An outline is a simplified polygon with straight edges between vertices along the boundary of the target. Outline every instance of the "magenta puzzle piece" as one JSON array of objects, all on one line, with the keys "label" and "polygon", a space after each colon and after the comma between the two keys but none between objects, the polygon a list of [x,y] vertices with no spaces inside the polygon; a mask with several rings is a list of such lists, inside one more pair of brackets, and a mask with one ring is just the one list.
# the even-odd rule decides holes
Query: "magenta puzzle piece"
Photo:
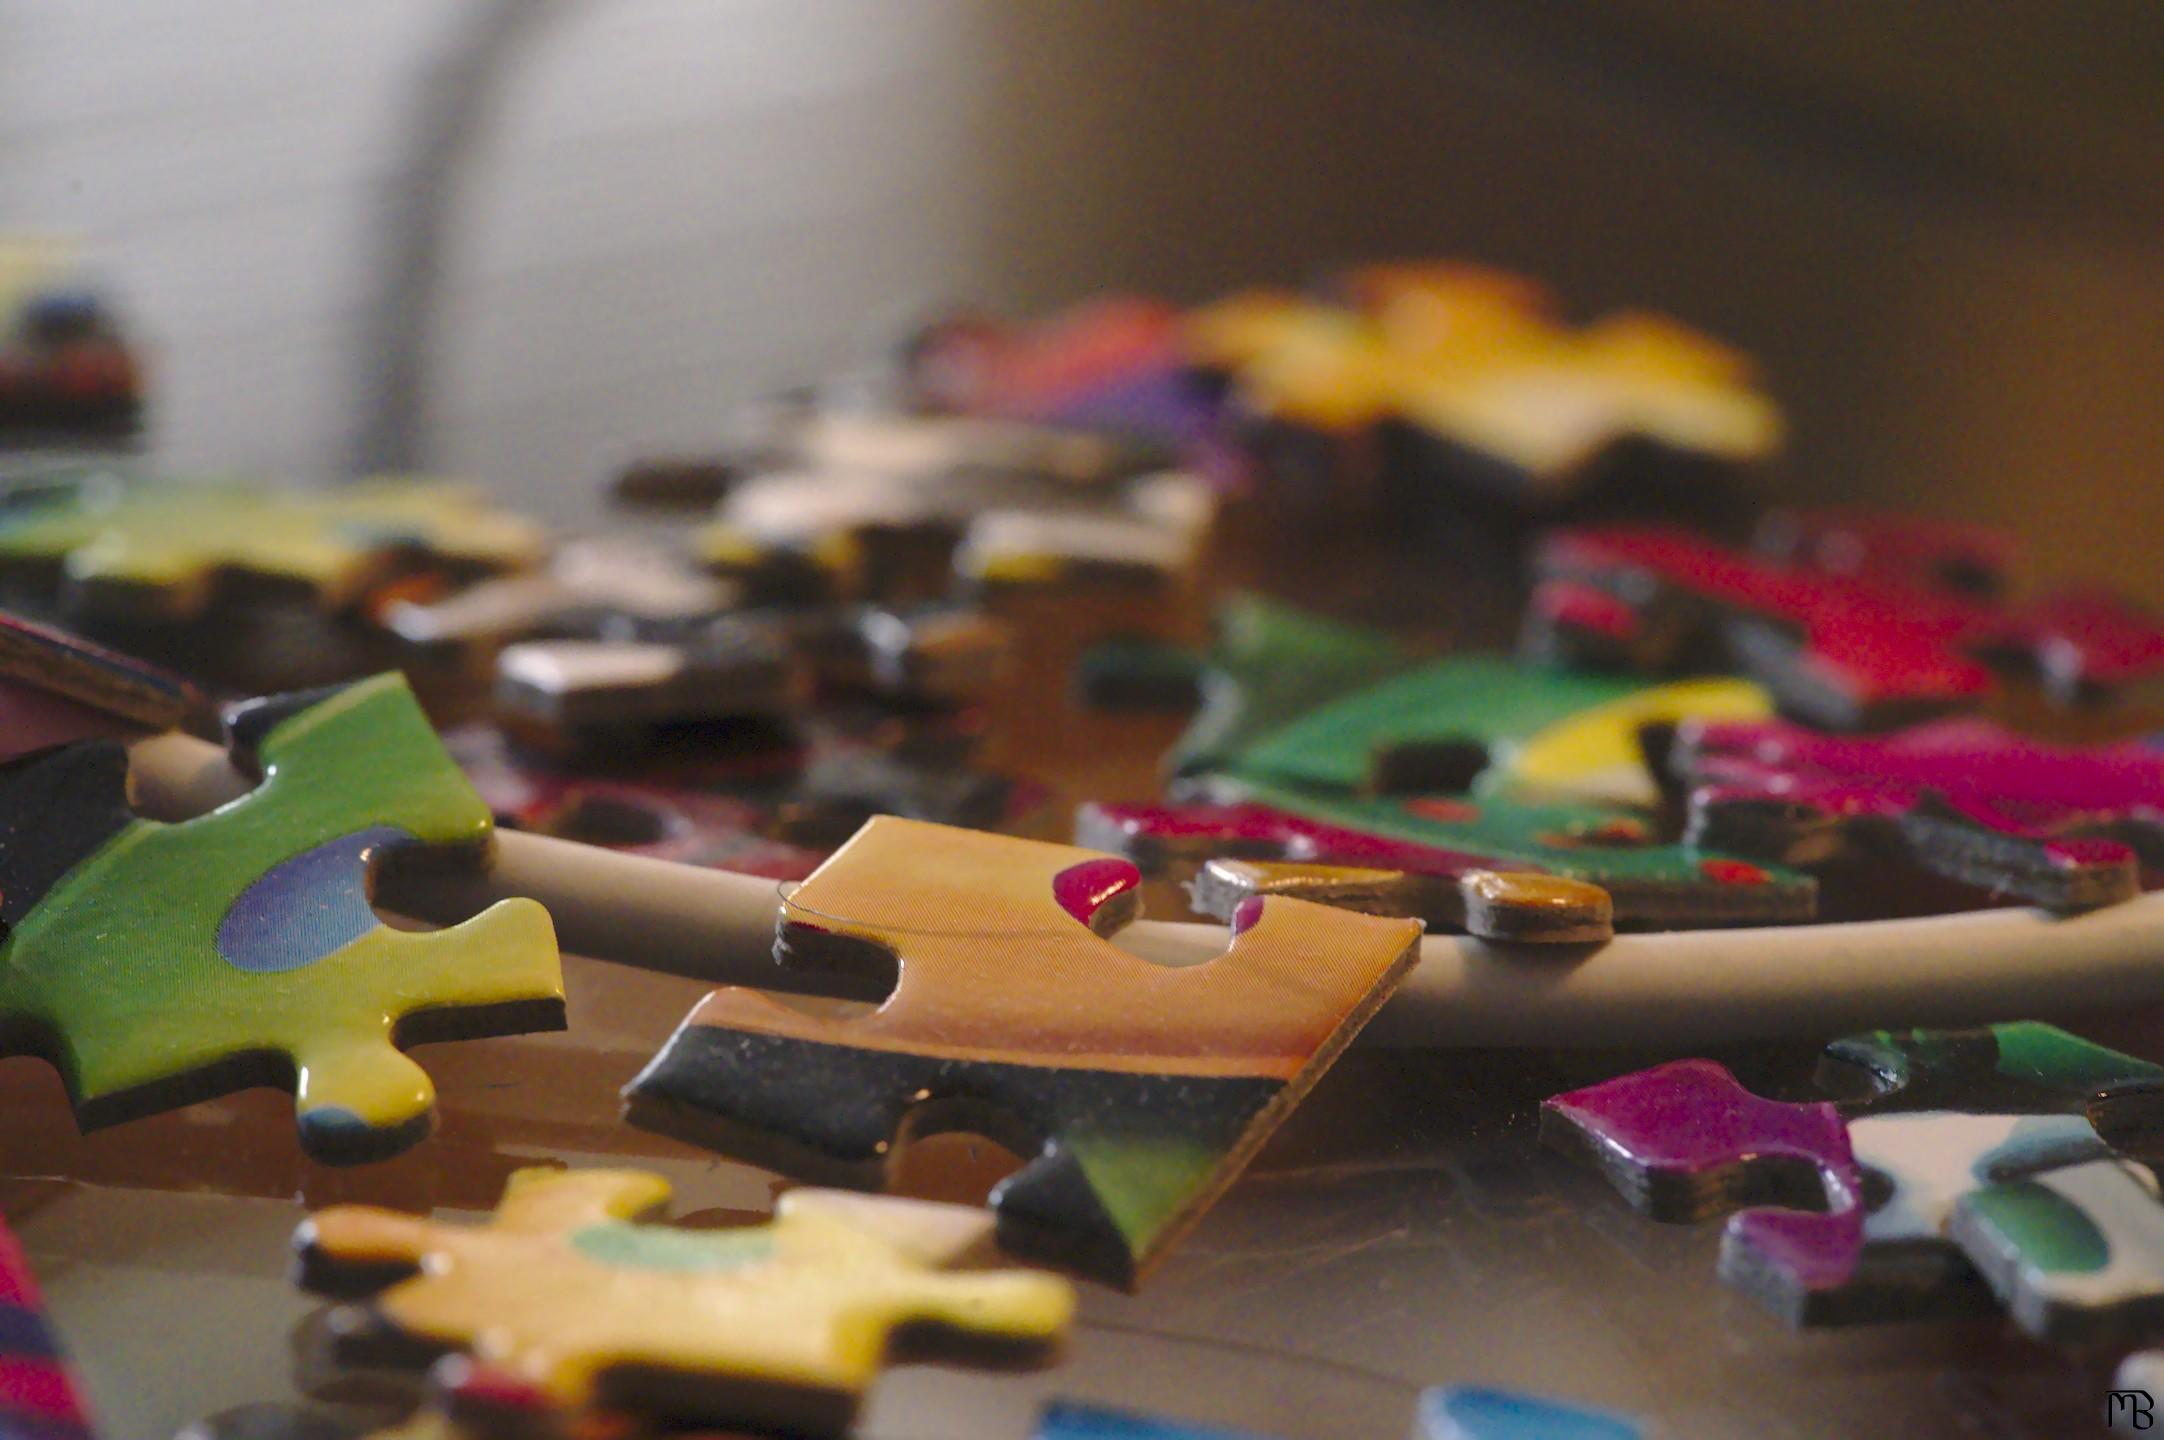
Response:
[{"label": "magenta puzzle piece", "polygon": [[1690,787],[1690,841],[1790,863],[1815,863],[1851,846],[1889,842],[1925,869],[2056,909],[2086,908],[2129,898],[2141,888],[2141,862],[2164,860],[2164,753],[2142,745],[2067,747],[2029,739],[1989,722],[1956,719],[1873,737],[1829,735],[1779,721],[1687,724],[1680,732],[1671,764]]},{"label": "magenta puzzle piece", "polygon": [[1663,669],[1695,658],[1701,640],[1715,638],[1791,712],[1836,728],[1859,728],[1915,719],[1980,702],[1995,693],[1997,680],[1987,661],[2015,660],[2036,670],[2062,699],[2164,679],[2164,630],[2155,618],[2109,596],[2083,591],[2010,606],[1926,580],[1928,545],[1918,542],[1891,551],[1894,557],[1844,570],[1811,563],[1815,549],[1796,562],[1733,548],[1676,526],[1621,525],[1556,532],[1536,552],[1538,581],[1528,610],[1529,644],[1563,656]]},{"label": "magenta puzzle piece", "polygon": [[1766,1100],[1745,1089],[1725,1067],[1708,1060],[1683,1060],[1547,1099],[1542,1106],[1542,1140],[1592,1160],[1633,1206],[1662,1220],[1696,1221],[1730,1210],[1743,1198],[1780,1197],[1814,1209],[1758,1205],[1736,1211],[1726,1222],[1720,1261],[1722,1278],[1762,1293],[1770,1287],[1802,1291],[1797,1309],[1807,1311],[1812,1293],[1836,1291],[1851,1281],[1863,1253],[1865,1205],[1862,1177],[1841,1115],[1831,1103],[1795,1104]]}]

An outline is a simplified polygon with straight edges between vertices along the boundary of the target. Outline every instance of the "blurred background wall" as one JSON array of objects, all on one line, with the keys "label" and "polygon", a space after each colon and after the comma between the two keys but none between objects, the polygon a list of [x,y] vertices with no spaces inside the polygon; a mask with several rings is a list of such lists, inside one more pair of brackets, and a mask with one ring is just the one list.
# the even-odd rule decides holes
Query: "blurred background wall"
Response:
[{"label": "blurred background wall", "polygon": [[1916,505],[2020,526],[2048,569],[2101,573],[2164,600],[2152,549],[2164,531],[2164,249],[2164,10],[2146,4],[1733,6],[1705,0],[610,0],[452,5],[430,0],[160,0],[120,7],[0,0],[0,227],[79,232],[154,350],[155,448],[178,464],[332,476],[364,454],[408,454],[575,518],[608,467],[638,450],[710,443],[735,401],[845,361],[910,316],[952,299],[1027,310],[1119,285],[1195,298],[1364,256],[1458,253],[1545,275],[1579,308],[1646,302],[1716,330],[1760,354],[1796,421],[1786,494]]}]

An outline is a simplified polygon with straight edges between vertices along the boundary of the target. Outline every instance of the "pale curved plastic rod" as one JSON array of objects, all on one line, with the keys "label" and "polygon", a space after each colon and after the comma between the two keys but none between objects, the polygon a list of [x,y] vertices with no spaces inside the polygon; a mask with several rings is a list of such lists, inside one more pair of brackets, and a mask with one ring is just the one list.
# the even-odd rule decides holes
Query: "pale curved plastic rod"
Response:
[{"label": "pale curved plastic rod", "polygon": [[[1666,1045],[1780,1036],[1819,1038],[1855,1029],[2043,1018],[2164,1001],[2164,892],[2075,916],[2013,908],[1900,921],[1628,935],[1590,946],[1507,946],[1456,936],[1428,936],[1415,971],[1361,1036],[1362,1042],[1405,1047]],[[391,909],[450,924],[504,897],[529,896],[548,906],[566,951],[721,984],[787,989],[789,976],[771,957],[779,890],[773,882],[515,832],[504,832],[486,869],[433,868],[385,875],[380,899]],[[171,735],[135,747],[137,804],[162,819],[201,813],[247,789],[214,746]],[[1221,925],[1144,920],[1115,936],[1122,947],[1165,963],[1201,963],[1226,948]]]}]

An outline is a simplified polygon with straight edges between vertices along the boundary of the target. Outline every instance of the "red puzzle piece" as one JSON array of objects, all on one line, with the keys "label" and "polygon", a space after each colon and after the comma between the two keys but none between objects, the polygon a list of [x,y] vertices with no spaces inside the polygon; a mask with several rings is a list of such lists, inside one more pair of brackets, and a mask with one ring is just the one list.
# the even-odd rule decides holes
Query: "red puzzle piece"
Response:
[{"label": "red puzzle piece", "polygon": [[2142,860],[2164,864],[2164,753],[2143,745],[2061,746],[2035,741],[1987,722],[1957,718],[1878,737],[1829,735],[1784,722],[1696,723],[1682,727],[1671,764],[1692,788],[1688,837],[1692,842],[1795,864],[1820,863],[1851,844],[1887,841],[1928,870],[2057,909],[2085,908],[2129,898],[2140,889]]},{"label": "red puzzle piece", "polygon": [[1901,557],[1843,571],[1742,551],[1677,527],[1628,525],[1562,531],[1548,537],[1535,555],[1539,579],[1528,612],[1529,645],[1564,657],[1663,669],[1704,657],[1708,639],[1773,691],[1786,710],[1833,728],[1865,728],[1911,720],[1983,701],[1997,689],[1990,661],[2015,660],[2033,667],[2062,700],[2164,678],[2164,625],[2122,601],[2092,592],[2062,594],[2024,605],[2004,605],[1925,581],[1932,546],[1916,542],[1890,552]]}]

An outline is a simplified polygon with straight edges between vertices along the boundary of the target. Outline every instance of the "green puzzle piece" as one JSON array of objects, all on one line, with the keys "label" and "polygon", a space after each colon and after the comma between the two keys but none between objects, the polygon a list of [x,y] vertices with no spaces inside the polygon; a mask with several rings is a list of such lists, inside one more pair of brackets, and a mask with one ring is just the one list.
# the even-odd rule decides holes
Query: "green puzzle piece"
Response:
[{"label": "green puzzle piece", "polygon": [[1201,707],[1165,759],[1168,773],[1188,776],[1238,762],[1252,742],[1313,708],[1403,668],[1408,658],[1394,640],[1380,633],[1332,622],[1258,595],[1242,594],[1223,602],[1215,616],[1216,634],[1201,681]]},{"label": "green puzzle piece", "polygon": [[1249,740],[1225,763],[1192,784],[1213,801],[1254,804],[1376,837],[1480,857],[1498,869],[1519,866],[1593,883],[1611,893],[1618,922],[1670,926],[1797,921],[1813,913],[1816,886],[1808,876],[1688,845],[1658,842],[1641,808],[1601,798],[1620,772],[1643,783],[1634,740],[1639,725],[1691,713],[1735,713],[1762,702],[1740,681],[1704,681],[1668,686],[1540,668],[1493,656],[1473,655],[1434,661],[1313,709]]},{"label": "green puzzle piece", "polygon": [[387,850],[412,845],[452,847],[477,860],[493,836],[490,812],[450,761],[401,677],[394,673],[333,691],[263,702],[236,713],[233,725],[241,760],[259,759],[264,779],[252,792],[198,818],[171,825],[135,817],[124,803],[125,751],[105,741],[43,751],[0,770],[0,916],[9,928],[0,950],[0,1021],[33,1035],[61,1070],[87,1129],[261,1082],[295,1088],[303,1144],[320,1159],[379,1159],[427,1133],[434,1096],[428,1077],[394,1043],[562,1027],[562,981],[550,919],[536,901],[510,899],[453,928],[424,933],[385,927],[369,905],[369,870]]}]

